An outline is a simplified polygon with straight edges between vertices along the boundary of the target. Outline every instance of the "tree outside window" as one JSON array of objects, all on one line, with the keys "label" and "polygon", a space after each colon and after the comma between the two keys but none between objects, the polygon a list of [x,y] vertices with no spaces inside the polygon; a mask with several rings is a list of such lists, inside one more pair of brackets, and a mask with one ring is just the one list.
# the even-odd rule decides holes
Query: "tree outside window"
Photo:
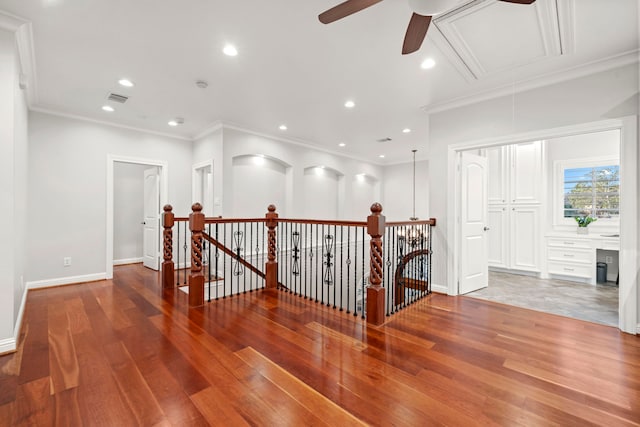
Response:
[{"label": "tree outside window", "polygon": [[619,218],[619,205],[620,201],[619,184],[619,165],[590,167],[564,169],[564,218],[589,215],[598,218]]}]

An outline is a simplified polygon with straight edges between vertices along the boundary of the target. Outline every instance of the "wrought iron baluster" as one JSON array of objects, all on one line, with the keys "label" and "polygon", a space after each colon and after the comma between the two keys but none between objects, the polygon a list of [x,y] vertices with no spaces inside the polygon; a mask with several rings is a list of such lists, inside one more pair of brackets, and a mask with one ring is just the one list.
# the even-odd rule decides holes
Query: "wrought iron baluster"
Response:
[{"label": "wrought iron baluster", "polygon": [[[334,247],[334,236],[330,234],[326,234],[324,237],[324,246],[323,253],[325,260],[324,259],[325,270],[324,274],[323,279],[324,284],[328,286],[334,286],[334,277],[332,268],[334,264],[333,263],[333,256],[332,252]],[[329,293],[327,293],[327,301],[329,304]]]},{"label": "wrought iron baluster", "polygon": [[362,230],[362,272],[363,272],[362,276],[363,278],[361,287],[362,291],[362,311],[361,315],[362,319],[365,319],[366,309],[366,303],[365,305],[366,298],[365,281],[366,283],[365,276],[365,234],[366,230],[364,227]]},{"label": "wrought iron baluster", "polygon": [[186,221],[184,225],[185,233],[185,237],[183,246],[184,256],[185,269],[184,272],[184,283],[186,286],[187,282],[187,250],[188,246],[186,241],[191,239],[187,239],[187,223]]},{"label": "wrought iron baluster", "polygon": [[[219,265],[219,250],[218,245],[216,245],[215,254],[215,272],[214,272],[216,280],[215,290],[216,294],[216,300],[220,299],[219,298],[219,279],[218,275]],[[219,241],[219,225],[217,222],[215,225],[215,238],[218,243]]]}]

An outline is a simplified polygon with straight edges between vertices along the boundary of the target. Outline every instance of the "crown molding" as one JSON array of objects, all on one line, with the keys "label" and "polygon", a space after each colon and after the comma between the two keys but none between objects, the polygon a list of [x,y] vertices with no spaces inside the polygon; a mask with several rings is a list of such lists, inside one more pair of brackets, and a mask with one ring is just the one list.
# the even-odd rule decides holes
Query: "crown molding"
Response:
[{"label": "crown molding", "polygon": [[191,138],[152,130],[125,125],[109,121],[96,119],[74,114],[62,112],[55,110],[46,108],[39,106],[34,106],[29,109],[32,111],[66,118],[88,122],[124,129],[137,132],[169,138],[183,141],[194,142]]},{"label": "crown molding", "polygon": [[222,121],[218,120],[216,120],[211,124],[203,130],[194,136],[192,138],[193,141],[203,138],[219,130],[223,129],[223,125]]},{"label": "crown molding", "polygon": [[21,26],[15,33],[17,49],[21,68],[21,73],[25,77],[27,100],[29,108],[38,104],[35,52],[34,48],[32,24],[29,22]]},{"label": "crown molding", "polygon": [[421,107],[427,114],[431,114],[445,111],[500,97],[528,91],[534,89],[547,86],[617,68],[640,62],[640,49],[636,49],[606,58],[557,72],[550,73],[530,79],[517,81],[511,84],[496,87],[475,93],[471,95],[431,104]]},{"label": "crown molding", "polygon": [[378,166],[385,166],[387,163],[382,163],[363,158],[353,155],[342,153],[338,151],[325,148],[302,140],[288,138],[284,138],[280,136],[260,132],[245,128],[235,124],[220,122],[223,129],[228,129],[237,131],[285,143],[300,146],[305,148],[327,153],[346,158]]},{"label": "crown molding", "polygon": [[11,32],[15,32],[23,25],[29,22],[25,19],[15,15],[10,14],[6,12],[0,10],[0,29],[6,30]]}]

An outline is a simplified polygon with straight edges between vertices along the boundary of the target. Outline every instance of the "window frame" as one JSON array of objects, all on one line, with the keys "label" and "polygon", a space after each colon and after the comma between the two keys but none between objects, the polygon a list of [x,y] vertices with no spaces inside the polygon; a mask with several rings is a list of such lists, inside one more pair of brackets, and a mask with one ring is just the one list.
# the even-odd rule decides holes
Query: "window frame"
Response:
[{"label": "window frame", "polygon": [[[597,167],[616,165],[620,168],[620,159],[616,157],[599,157],[597,158],[589,158],[562,160],[556,160],[554,164],[553,189],[553,221],[554,227],[568,227],[566,226],[576,227],[576,222],[572,217],[564,218],[564,174],[566,169]],[[620,224],[619,214],[616,218],[600,218],[589,226],[591,228],[619,228]],[[622,194],[622,187],[618,192]]]}]

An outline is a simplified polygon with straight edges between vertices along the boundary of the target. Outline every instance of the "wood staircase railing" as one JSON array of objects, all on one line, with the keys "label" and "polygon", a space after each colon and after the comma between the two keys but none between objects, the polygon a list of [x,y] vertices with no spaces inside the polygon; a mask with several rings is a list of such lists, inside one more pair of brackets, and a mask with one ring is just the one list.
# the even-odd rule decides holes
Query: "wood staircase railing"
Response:
[{"label": "wood staircase railing", "polygon": [[[389,307],[405,306],[404,289],[429,289],[428,281],[421,281],[414,278],[405,278],[403,274],[406,265],[417,256],[430,255],[430,250],[426,249],[415,250],[401,257],[394,275],[394,288],[395,292],[391,293],[389,287],[384,285],[385,268],[390,268],[389,254],[386,263],[383,239],[387,230],[380,203],[374,203],[366,222],[348,221],[328,221],[280,219],[274,205],[270,205],[264,218],[240,219],[206,218],[199,203],[194,203],[188,221],[191,234],[190,243],[190,252],[191,264],[188,278],[189,292],[189,305],[194,307],[203,305],[205,301],[204,244],[208,242],[217,250],[226,255],[263,280],[265,289],[287,289],[278,277],[279,271],[278,257],[281,256],[277,231],[279,224],[294,224],[298,227],[317,226],[321,224],[331,227],[356,227],[361,229],[364,237],[365,230],[370,238],[368,249],[369,253],[368,268],[369,285],[366,289],[366,318],[369,323],[380,326],[385,320],[385,307],[387,316],[397,310]],[[264,271],[241,256],[240,251],[228,247],[205,231],[205,224],[227,225],[232,223],[264,223],[263,236],[266,241],[266,259]],[[173,288],[175,284],[175,267],[173,257],[173,226],[180,220],[174,216],[171,205],[166,205],[162,219],[163,231],[163,247],[162,282],[163,288]],[[391,227],[402,227],[407,224],[431,227],[435,224],[435,219],[420,222],[390,223]],[[301,249],[297,247],[291,251],[294,260],[299,263]],[[330,268],[331,256],[327,256],[327,268]],[[295,232],[297,239],[300,240],[300,232]],[[335,277],[330,285],[336,285]],[[209,272],[211,269],[211,259],[209,259]],[[352,263],[349,257],[345,264]],[[310,255],[313,261],[313,247]],[[323,231],[322,238],[326,238]],[[366,254],[362,248],[361,253]],[[314,256],[320,256],[321,252]],[[334,299],[336,291],[334,287]]]}]

